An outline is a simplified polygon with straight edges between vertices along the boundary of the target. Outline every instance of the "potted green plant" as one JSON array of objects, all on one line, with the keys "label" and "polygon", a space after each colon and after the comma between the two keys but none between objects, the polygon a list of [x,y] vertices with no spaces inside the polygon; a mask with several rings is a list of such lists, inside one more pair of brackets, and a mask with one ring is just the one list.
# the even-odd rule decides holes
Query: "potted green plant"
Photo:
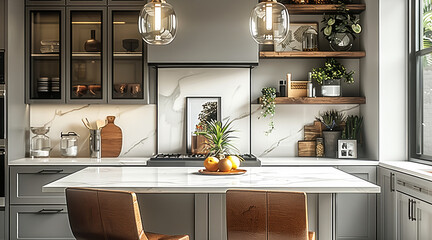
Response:
[{"label": "potted green plant", "polygon": [[273,119],[275,112],[276,89],[271,87],[267,87],[269,88],[263,88],[261,92],[262,96],[260,98],[261,106],[261,110],[262,108],[261,115],[257,118],[259,119],[262,117],[267,118],[265,117],[270,117],[269,128],[265,133],[267,135],[271,133],[275,127],[274,128],[274,123]]},{"label": "potted green plant", "polygon": [[317,68],[312,70],[312,78],[316,80],[319,85],[321,85],[321,92],[322,96],[329,97],[334,97],[341,96],[341,92],[340,83],[342,79],[349,84],[353,84],[354,80],[353,76],[355,72],[351,71],[348,72],[346,68],[341,64],[333,58],[329,58],[331,59],[327,59],[323,67]]},{"label": "potted green plant", "polygon": [[346,118],[344,130],[343,130],[341,138],[343,139],[350,140],[359,140],[360,133],[363,122],[363,117],[356,116],[352,115],[351,115]]},{"label": "potted green plant", "polygon": [[322,123],[325,127],[323,133],[325,152],[325,156],[329,158],[336,158],[337,154],[337,146],[338,140],[342,134],[342,127],[344,123],[346,118],[344,114],[336,110],[330,110],[321,114],[316,119]]},{"label": "potted green plant", "polygon": [[360,34],[362,30],[360,23],[360,19],[353,14],[350,13],[343,3],[338,7],[337,13],[332,15],[328,15],[324,14],[322,22],[324,26],[321,30],[330,44],[330,47],[335,51],[348,51],[352,48],[353,42],[358,34]]}]

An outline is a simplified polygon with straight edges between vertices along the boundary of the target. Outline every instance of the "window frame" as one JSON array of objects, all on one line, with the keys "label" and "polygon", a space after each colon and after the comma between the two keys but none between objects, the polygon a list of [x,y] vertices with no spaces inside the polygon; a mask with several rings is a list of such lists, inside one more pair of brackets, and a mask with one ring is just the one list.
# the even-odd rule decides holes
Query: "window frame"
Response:
[{"label": "window frame", "polygon": [[409,123],[409,152],[411,161],[419,162],[428,164],[432,164],[432,155],[425,155],[423,151],[423,83],[421,63],[421,58],[424,56],[432,53],[432,47],[424,49],[421,49],[421,43],[423,36],[421,21],[422,13],[421,2],[424,0],[411,0],[409,3],[409,38],[408,36],[409,46],[408,52],[409,60],[409,76],[408,80],[409,102],[408,104],[409,108],[409,115],[408,119]]}]

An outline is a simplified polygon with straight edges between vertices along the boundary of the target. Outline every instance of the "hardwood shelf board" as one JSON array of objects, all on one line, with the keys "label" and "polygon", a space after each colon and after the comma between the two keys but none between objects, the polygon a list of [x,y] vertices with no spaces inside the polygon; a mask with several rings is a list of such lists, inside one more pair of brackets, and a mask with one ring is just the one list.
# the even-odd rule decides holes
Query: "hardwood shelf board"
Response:
[{"label": "hardwood shelf board", "polygon": [[[287,4],[284,6],[286,6],[289,12],[289,14],[297,15],[308,14],[317,14],[330,13],[334,13],[338,11],[338,4]],[[364,4],[346,4],[346,7],[351,13],[358,14],[366,10],[366,5]]]},{"label": "hardwood shelf board", "polygon": [[329,57],[338,58],[362,58],[366,56],[366,53],[363,51],[350,51],[346,52],[326,51],[319,51],[309,52],[305,51],[305,52],[301,51],[283,52],[261,51],[260,54],[260,58],[325,58]]},{"label": "hardwood shelf board", "polygon": [[276,104],[335,104],[333,105],[342,104],[365,104],[366,102],[366,98],[364,97],[317,97],[313,98],[303,97],[298,97],[294,98],[288,97],[277,97],[275,101]]}]

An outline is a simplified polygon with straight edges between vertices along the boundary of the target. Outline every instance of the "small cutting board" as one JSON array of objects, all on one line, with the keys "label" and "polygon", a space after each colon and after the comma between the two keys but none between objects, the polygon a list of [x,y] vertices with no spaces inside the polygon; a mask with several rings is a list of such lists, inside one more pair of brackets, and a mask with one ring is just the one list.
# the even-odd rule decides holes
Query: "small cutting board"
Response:
[{"label": "small cutting board", "polygon": [[113,116],[107,116],[107,120],[108,122],[106,126],[101,129],[101,156],[104,157],[117,157],[120,155],[122,148],[122,129],[114,124],[115,117]]}]

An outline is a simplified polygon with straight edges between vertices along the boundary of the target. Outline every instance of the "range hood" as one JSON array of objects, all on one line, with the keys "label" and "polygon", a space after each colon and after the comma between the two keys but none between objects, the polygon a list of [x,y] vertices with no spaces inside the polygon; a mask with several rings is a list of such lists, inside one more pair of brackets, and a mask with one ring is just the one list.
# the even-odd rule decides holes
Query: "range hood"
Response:
[{"label": "range hood", "polygon": [[169,45],[161,46],[148,46],[148,63],[157,65],[161,64],[198,65],[202,64],[219,65],[229,65],[244,64],[255,65],[258,63],[259,55],[259,49],[258,45],[251,36],[249,30],[249,19],[251,11],[258,2],[255,0],[170,0],[169,3],[174,7],[178,20],[178,29],[176,38]]}]

